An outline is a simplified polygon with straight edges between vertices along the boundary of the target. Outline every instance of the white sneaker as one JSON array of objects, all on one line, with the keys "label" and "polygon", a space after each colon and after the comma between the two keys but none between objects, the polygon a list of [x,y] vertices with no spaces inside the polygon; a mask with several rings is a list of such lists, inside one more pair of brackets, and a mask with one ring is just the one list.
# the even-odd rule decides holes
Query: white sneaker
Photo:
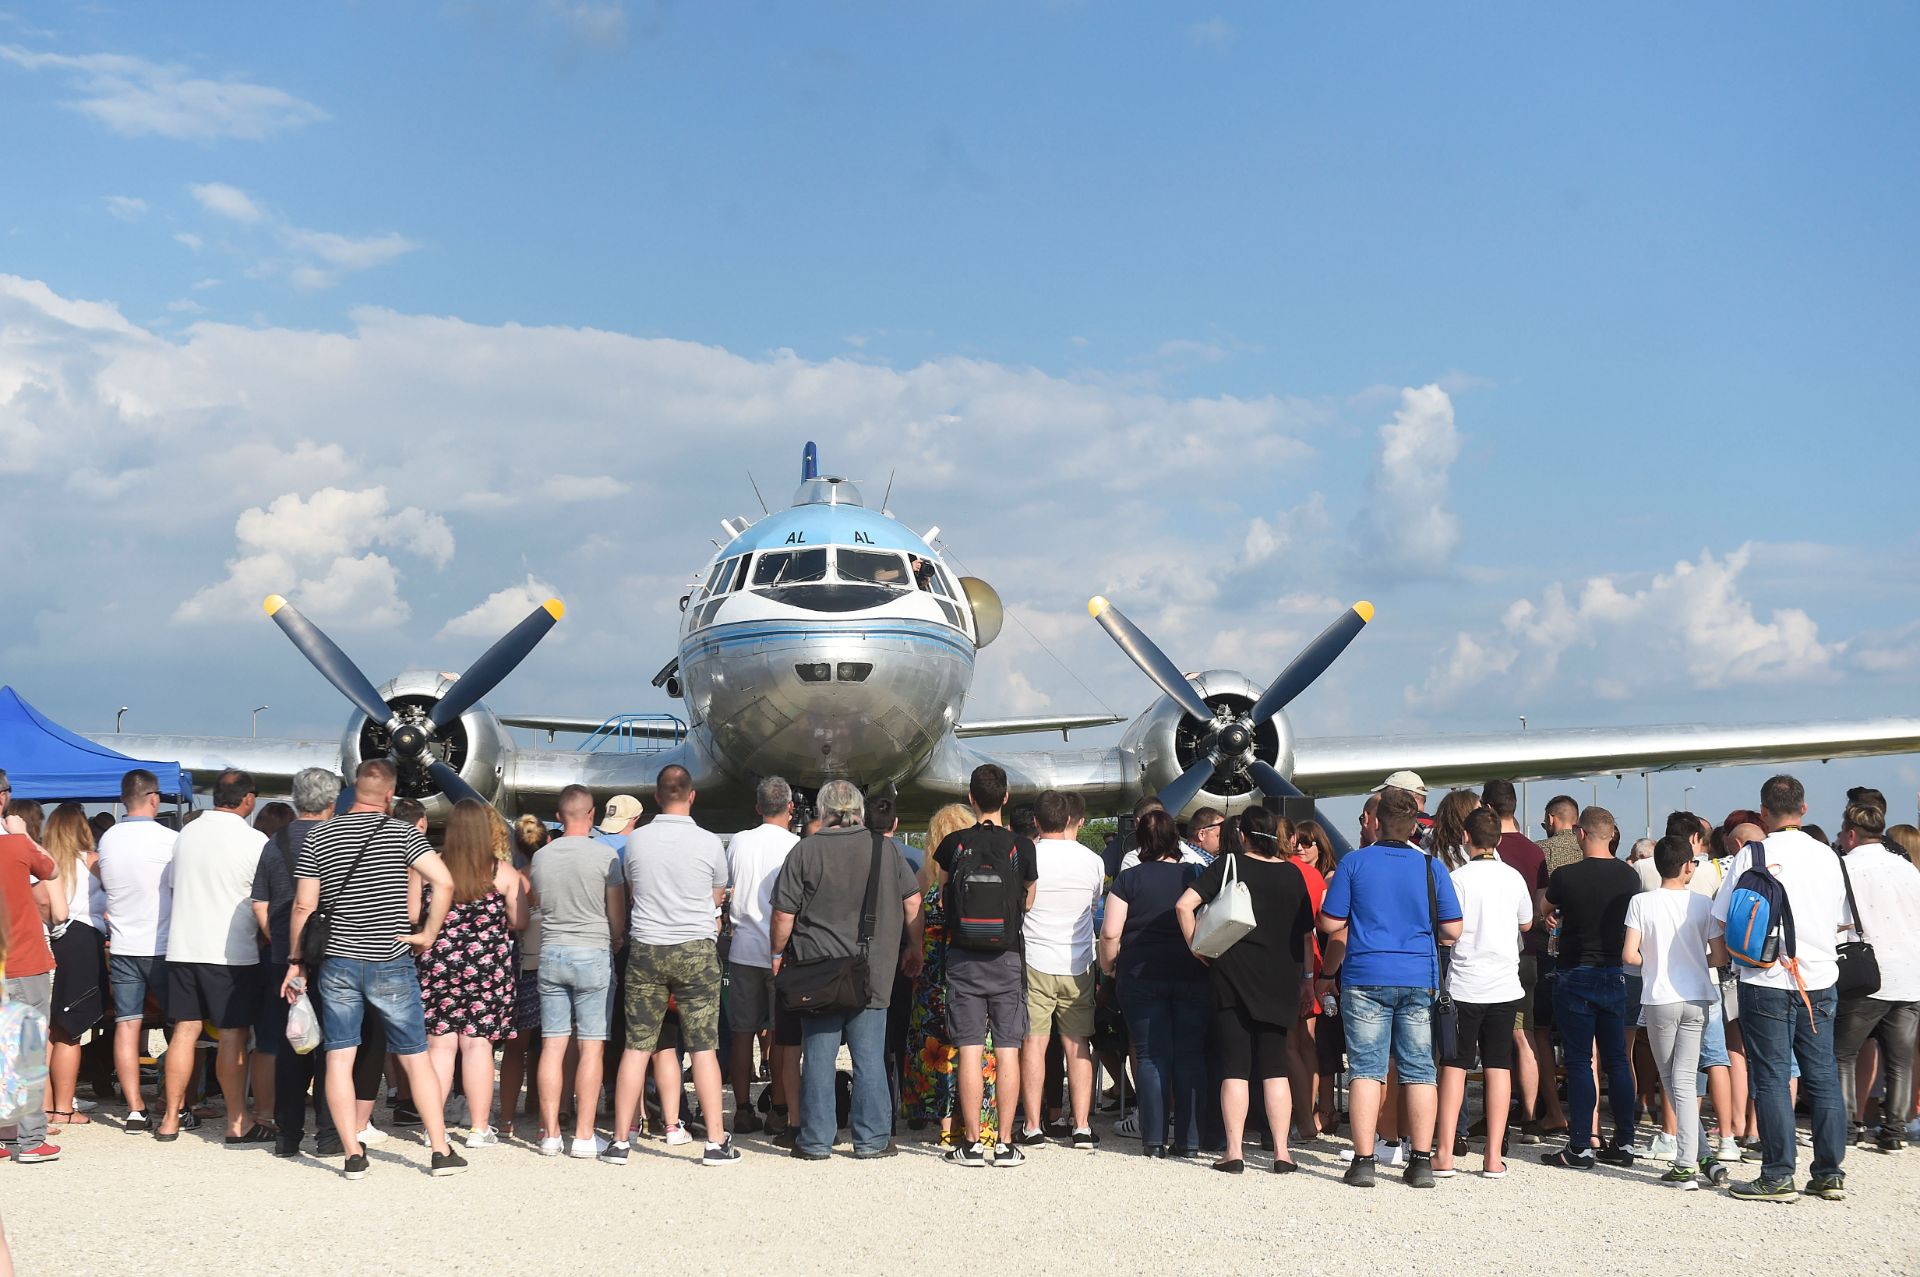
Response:
[{"label": "white sneaker", "polygon": [[606,1141],[596,1135],[586,1139],[574,1138],[569,1142],[568,1156],[577,1159],[590,1160],[598,1157],[607,1147]]},{"label": "white sneaker", "polygon": [[1656,1161],[1673,1162],[1677,1148],[1677,1136],[1658,1131],[1648,1142],[1648,1157]]},{"label": "white sneaker", "polygon": [[1131,1138],[1138,1138],[1140,1130],[1138,1111],[1134,1110],[1118,1121],[1115,1126],[1115,1135]]},{"label": "white sneaker", "polygon": [[1405,1141],[1395,1143],[1379,1143],[1377,1149],[1377,1165],[1384,1169],[1394,1169],[1406,1167],[1409,1159],[1409,1150]]},{"label": "white sneaker", "polygon": [[358,1133],[357,1140],[361,1145],[374,1145],[382,1142],[388,1137],[386,1133],[370,1123],[367,1127]]},{"label": "white sneaker", "polygon": [[684,1122],[679,1122],[668,1128],[665,1135],[665,1142],[669,1145],[684,1145],[692,1142],[692,1137],[688,1131]]},{"label": "white sneaker", "polygon": [[1724,1136],[1719,1139],[1717,1160],[1724,1164],[1731,1165],[1736,1165],[1744,1161],[1744,1151],[1734,1137]]},{"label": "white sneaker", "polygon": [[97,1102],[76,1097],[73,1102],[73,1112],[82,1113],[93,1111],[97,1106]]},{"label": "white sneaker", "polygon": [[464,1140],[465,1147],[469,1149],[475,1149],[494,1146],[499,1143],[496,1131],[492,1127],[472,1128]]},{"label": "white sneaker", "polygon": [[538,1154],[545,1157],[554,1157],[560,1155],[563,1150],[563,1140],[561,1136],[543,1136],[538,1145]]}]

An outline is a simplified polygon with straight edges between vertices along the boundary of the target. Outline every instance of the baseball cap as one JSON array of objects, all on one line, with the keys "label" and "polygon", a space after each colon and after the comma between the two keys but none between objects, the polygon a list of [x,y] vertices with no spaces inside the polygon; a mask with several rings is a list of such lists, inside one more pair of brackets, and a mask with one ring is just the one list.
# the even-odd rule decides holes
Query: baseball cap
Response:
[{"label": "baseball cap", "polygon": [[604,817],[598,827],[601,832],[610,834],[621,833],[629,823],[643,814],[644,809],[640,800],[631,794],[617,794],[607,800]]},{"label": "baseball cap", "polygon": [[1389,788],[1401,789],[1424,796],[1428,792],[1427,787],[1418,774],[1408,770],[1400,770],[1391,774],[1370,792],[1378,794]]}]

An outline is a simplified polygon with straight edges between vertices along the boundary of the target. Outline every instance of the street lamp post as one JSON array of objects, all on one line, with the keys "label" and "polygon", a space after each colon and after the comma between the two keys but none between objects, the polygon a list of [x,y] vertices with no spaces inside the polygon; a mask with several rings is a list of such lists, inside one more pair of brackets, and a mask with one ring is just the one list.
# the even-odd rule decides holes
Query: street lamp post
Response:
[{"label": "street lamp post", "polygon": [[270,705],[261,705],[253,709],[251,719],[251,735],[257,738],[257,725],[258,715],[264,711],[270,709]]},{"label": "street lamp post", "polygon": [[115,730],[116,734],[121,733],[123,720],[130,707],[124,705],[118,708],[116,715],[116,721]]},{"label": "street lamp post", "polygon": [[1685,786],[1683,792],[1683,798],[1684,810],[1690,814],[1692,813],[1691,800],[1691,793],[1694,792],[1695,786]]},{"label": "street lamp post", "polygon": [[[1521,816],[1519,827],[1523,833],[1530,828],[1530,808],[1527,782],[1523,780],[1521,786]],[[1523,736],[1527,731],[1527,717],[1523,715],[1518,715]]]}]

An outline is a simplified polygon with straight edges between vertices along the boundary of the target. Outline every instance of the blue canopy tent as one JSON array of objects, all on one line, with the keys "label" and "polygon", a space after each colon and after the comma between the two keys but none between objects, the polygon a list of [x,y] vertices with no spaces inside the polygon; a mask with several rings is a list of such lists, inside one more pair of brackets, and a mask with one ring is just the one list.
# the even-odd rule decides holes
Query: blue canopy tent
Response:
[{"label": "blue canopy tent", "polygon": [[45,801],[118,802],[124,772],[138,767],[150,770],[158,779],[161,794],[187,808],[192,806],[192,777],[176,763],[133,759],[73,733],[46,718],[8,686],[0,687],[0,770],[7,772],[14,797]]}]

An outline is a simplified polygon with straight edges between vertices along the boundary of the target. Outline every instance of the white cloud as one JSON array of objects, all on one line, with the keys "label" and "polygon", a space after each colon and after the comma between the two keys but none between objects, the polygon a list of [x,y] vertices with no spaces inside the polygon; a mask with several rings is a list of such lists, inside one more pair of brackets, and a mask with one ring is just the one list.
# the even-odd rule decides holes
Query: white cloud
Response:
[{"label": "white cloud", "polygon": [[330,232],[287,226],[281,232],[282,241],[293,251],[310,255],[341,271],[356,272],[376,267],[414,250],[419,246],[404,236],[393,232],[357,238]]},{"label": "white cloud", "polygon": [[553,475],[543,480],[539,488],[539,498],[544,503],[573,503],[612,499],[631,492],[631,486],[609,475],[602,474],[593,476]]},{"label": "white cloud", "polygon": [[1379,428],[1380,449],[1369,480],[1370,498],[1355,519],[1355,532],[1366,568],[1388,576],[1425,576],[1447,570],[1460,540],[1459,521],[1449,506],[1449,471],[1461,448],[1448,392],[1433,384],[1400,390],[1400,404],[1392,421]]},{"label": "white cloud", "polygon": [[1681,561],[1640,588],[1623,588],[1618,577],[1596,576],[1574,587],[1554,582],[1537,600],[1519,599],[1505,610],[1499,631],[1485,636],[1460,633],[1420,687],[1406,689],[1411,705],[1446,705],[1473,695],[1530,692],[1555,682],[1610,700],[1661,688],[1714,689],[1737,685],[1777,685],[1828,678],[1846,643],[1821,643],[1814,620],[1800,608],[1778,608],[1763,622],[1739,585],[1754,548],[1746,544],[1719,560],[1704,550],[1697,561]]},{"label": "white cloud", "polygon": [[204,313],[207,308],[201,303],[191,298],[178,298],[168,303],[166,308],[170,312],[180,314],[197,314]]},{"label": "white cloud", "polygon": [[194,252],[199,253],[204,246],[204,240],[200,235],[190,232],[176,232],[173,237],[175,241],[185,246]]},{"label": "white cloud", "polygon": [[1235,27],[1222,17],[1217,15],[1206,20],[1195,23],[1186,28],[1186,37],[1191,45],[1221,52],[1231,45],[1238,36]]},{"label": "white cloud", "polygon": [[1261,516],[1254,517],[1249,524],[1242,549],[1241,562],[1243,566],[1255,566],[1291,554],[1307,536],[1325,531],[1329,524],[1324,495],[1316,490],[1300,505],[1278,512],[1271,521]]},{"label": "white cloud", "polygon": [[77,95],[63,103],[122,136],[159,136],[178,140],[205,141],[226,138],[256,140],[328,118],[320,108],[281,89],[233,78],[216,80],[193,75],[185,67],[119,54],[69,55],[32,51],[11,45],[0,45],[0,59],[29,71],[49,70],[59,73]]},{"label": "white cloud", "polygon": [[263,211],[246,192],[226,183],[212,182],[189,186],[189,192],[201,207],[214,215],[247,224],[258,223],[264,216]]},{"label": "white cloud", "polygon": [[495,591],[473,608],[447,622],[439,632],[439,637],[472,637],[496,639],[528,616],[532,611],[557,594],[553,587],[530,573],[523,583]]},{"label": "white cloud", "polygon": [[122,221],[135,221],[145,215],[149,207],[146,201],[140,198],[121,195],[109,195],[104,198],[104,202],[110,215]]}]

